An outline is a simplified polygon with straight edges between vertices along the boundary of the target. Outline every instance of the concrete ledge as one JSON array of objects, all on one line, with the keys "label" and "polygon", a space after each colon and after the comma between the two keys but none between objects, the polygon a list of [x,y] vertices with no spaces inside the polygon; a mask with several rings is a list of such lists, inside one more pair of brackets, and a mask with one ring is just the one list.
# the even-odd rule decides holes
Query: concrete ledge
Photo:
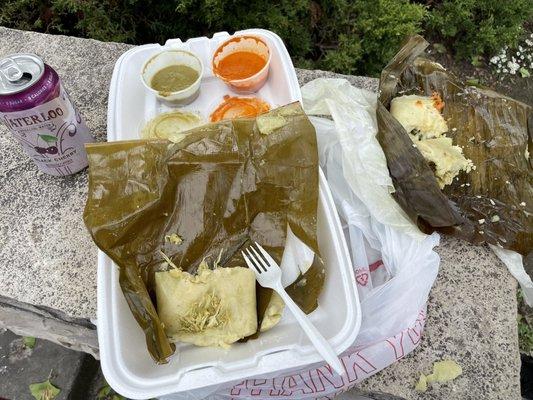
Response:
[{"label": "concrete ledge", "polygon": [[0,296],[0,328],[5,328],[10,330],[19,335],[26,336],[31,336],[51,341],[71,349],[86,352],[98,359],[98,344],[96,328],[89,320],[78,318],[70,318],[60,311],[41,306],[36,306],[11,299],[4,296]]}]

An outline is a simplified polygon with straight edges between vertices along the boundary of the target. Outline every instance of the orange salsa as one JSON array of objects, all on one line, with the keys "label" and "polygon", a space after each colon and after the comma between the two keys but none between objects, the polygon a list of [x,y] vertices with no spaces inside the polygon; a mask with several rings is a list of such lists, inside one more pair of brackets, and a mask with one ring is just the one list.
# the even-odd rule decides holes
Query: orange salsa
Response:
[{"label": "orange salsa", "polygon": [[238,51],[227,56],[220,60],[217,67],[216,67],[218,74],[229,80],[235,80],[244,79],[252,76],[259,72],[266,64],[267,61],[257,54],[252,52],[244,51]]},{"label": "orange salsa", "polygon": [[216,108],[210,116],[211,122],[215,122],[228,119],[232,119],[246,117],[254,117],[270,110],[270,105],[263,100],[258,98],[232,97],[226,95],[223,102]]}]

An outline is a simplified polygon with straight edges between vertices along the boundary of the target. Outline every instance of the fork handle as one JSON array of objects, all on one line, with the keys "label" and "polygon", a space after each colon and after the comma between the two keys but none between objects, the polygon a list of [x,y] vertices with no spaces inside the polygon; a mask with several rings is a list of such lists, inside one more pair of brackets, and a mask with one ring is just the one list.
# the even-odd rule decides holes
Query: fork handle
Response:
[{"label": "fork handle", "polygon": [[274,287],[274,290],[278,293],[292,313],[312,343],[319,353],[324,359],[339,375],[343,375],[345,371],[342,364],[334,350],[328,342],[311,322],[307,316],[292,299],[281,285]]}]

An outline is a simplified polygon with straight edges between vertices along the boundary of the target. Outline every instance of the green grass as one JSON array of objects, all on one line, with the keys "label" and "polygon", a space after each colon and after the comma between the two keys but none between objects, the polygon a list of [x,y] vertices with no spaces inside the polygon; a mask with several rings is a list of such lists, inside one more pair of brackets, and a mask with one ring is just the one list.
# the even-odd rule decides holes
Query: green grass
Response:
[{"label": "green grass", "polygon": [[518,317],[517,315],[518,328],[519,344],[520,352],[528,354],[533,356],[533,309],[525,304],[521,290],[519,289],[517,294],[518,306]]}]

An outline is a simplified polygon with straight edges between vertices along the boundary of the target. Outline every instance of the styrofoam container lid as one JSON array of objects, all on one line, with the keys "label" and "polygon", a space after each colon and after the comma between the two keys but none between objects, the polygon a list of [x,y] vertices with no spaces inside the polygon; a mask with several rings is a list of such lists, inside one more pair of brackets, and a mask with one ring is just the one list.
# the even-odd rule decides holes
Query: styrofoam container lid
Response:
[{"label": "styrofoam container lid", "polygon": [[[144,399],[216,385],[223,385],[249,377],[297,369],[322,360],[289,311],[285,312],[279,324],[256,339],[233,344],[230,349],[206,348],[177,343],[176,353],[166,365],[156,365],[147,351],[144,335],[129,309],[119,285],[118,267],[101,251],[98,260],[98,334],[102,369],[107,381],[116,391],[129,398]],[[222,100],[225,94],[235,95],[222,81],[215,77],[210,69],[212,55],[220,43],[231,36],[226,32],[219,32],[210,39],[205,37],[191,39],[183,43],[178,39],[169,40],[164,46],[153,44],[136,47],[123,54],[116,63],[110,87],[108,114],[108,141],[138,139],[144,123],[159,113],[171,110],[144,87],[140,77],[141,67],[148,58],[165,49],[176,48],[190,51],[200,58],[204,66],[200,95],[194,102],[179,109],[197,112],[207,118],[211,112]],[[338,216],[324,175],[320,171],[317,233],[319,246],[326,268],[325,284],[319,300],[319,306],[309,317],[339,355],[355,341],[361,322],[361,312],[348,252]],[[293,65],[282,40],[272,32],[260,29],[251,29],[234,33],[257,35],[270,45],[271,57],[269,79],[256,95],[270,103],[272,108],[296,101],[301,101],[301,94]]]}]

